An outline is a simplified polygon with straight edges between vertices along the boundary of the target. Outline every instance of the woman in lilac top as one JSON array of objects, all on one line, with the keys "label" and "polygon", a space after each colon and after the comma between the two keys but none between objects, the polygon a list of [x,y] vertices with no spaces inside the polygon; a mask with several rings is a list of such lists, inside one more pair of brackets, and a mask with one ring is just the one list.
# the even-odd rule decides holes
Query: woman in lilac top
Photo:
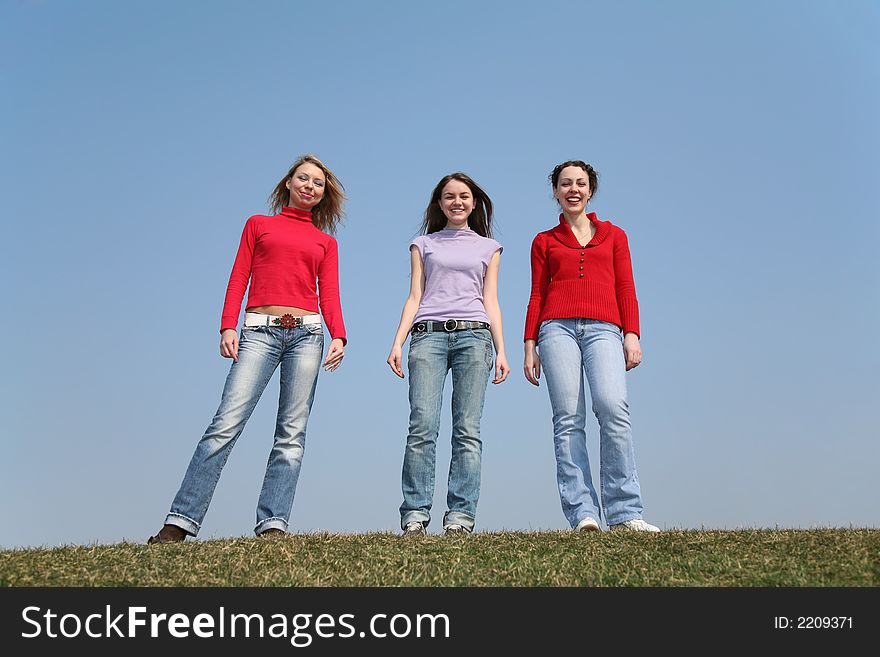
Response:
[{"label": "woman in lilac top", "polygon": [[459,172],[443,177],[434,189],[424,215],[422,234],[410,243],[411,286],[387,361],[393,372],[402,379],[402,348],[408,334],[412,336],[408,355],[410,420],[402,474],[403,503],[400,508],[403,535],[424,535],[429,523],[434,491],[436,441],[439,429],[443,388],[448,371],[452,369],[452,450],[443,527],[446,535],[466,535],[473,530],[480,489],[481,453],[480,423],[488,379],[493,369],[493,343],[495,352],[493,384],[505,381],[510,371],[505,354],[497,286],[502,246],[491,237],[493,207],[489,196],[468,176]]}]

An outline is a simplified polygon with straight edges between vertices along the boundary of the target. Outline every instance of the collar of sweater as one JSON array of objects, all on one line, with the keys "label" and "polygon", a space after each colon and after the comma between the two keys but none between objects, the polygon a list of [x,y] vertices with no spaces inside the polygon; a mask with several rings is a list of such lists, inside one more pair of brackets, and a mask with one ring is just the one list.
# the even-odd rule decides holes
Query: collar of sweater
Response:
[{"label": "collar of sweater", "polygon": [[[577,249],[584,248],[578,241],[574,234],[563,213],[561,213],[559,219],[559,225],[552,230],[555,235],[564,245]],[[607,237],[610,232],[611,226],[611,221],[599,221],[595,212],[591,212],[586,215],[596,228],[594,236],[586,246],[595,246],[601,244]]]},{"label": "collar of sweater", "polygon": [[309,211],[303,210],[290,206],[286,206],[282,208],[280,215],[288,218],[312,223],[312,213]]}]

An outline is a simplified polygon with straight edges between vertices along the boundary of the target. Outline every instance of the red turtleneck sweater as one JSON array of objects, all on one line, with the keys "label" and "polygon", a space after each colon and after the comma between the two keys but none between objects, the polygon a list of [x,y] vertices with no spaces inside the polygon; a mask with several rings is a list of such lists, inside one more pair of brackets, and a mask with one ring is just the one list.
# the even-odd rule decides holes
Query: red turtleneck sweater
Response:
[{"label": "red turtleneck sweater", "polygon": [[311,212],[285,206],[281,213],[273,216],[257,215],[251,216],[246,223],[230,277],[222,313],[220,330],[236,328],[245,291],[251,281],[246,308],[269,305],[292,306],[316,312],[320,311],[332,338],[346,339],[340,301],[338,279],[338,249],[336,240],[313,225]]},{"label": "red turtleneck sweater", "polygon": [[595,213],[588,213],[588,217],[596,228],[593,239],[585,247],[579,244],[564,216],[560,215],[559,225],[550,230],[539,233],[533,241],[531,251],[532,285],[525,325],[525,340],[537,340],[539,326],[544,320],[566,318],[586,318],[606,321],[620,326],[625,334],[631,332],[640,335],[638,306],[627,239],[623,230],[608,221],[599,221]]}]

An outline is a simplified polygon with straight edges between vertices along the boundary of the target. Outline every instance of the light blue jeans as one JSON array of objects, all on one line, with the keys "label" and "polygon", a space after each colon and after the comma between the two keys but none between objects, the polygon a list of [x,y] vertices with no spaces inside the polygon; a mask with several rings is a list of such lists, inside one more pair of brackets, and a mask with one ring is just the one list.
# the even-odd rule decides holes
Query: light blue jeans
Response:
[{"label": "light blue jeans", "polygon": [[600,521],[599,501],[591,477],[590,464],[586,446],[584,372],[589,384],[593,411],[599,424],[601,498],[606,522],[609,526],[641,517],[643,507],[636,468],[625,377],[625,357],[623,351],[621,330],[614,324],[591,319],[574,318],[548,320],[541,325],[537,343],[552,408],[558,489],[564,515],[573,528],[585,517]]},{"label": "light blue jeans", "polygon": [[408,522],[419,521],[428,526],[434,493],[436,442],[439,430],[443,390],[447,372],[452,369],[452,448],[447,491],[447,510],[443,522],[444,526],[458,524],[472,530],[480,491],[482,441],[480,437],[480,424],[488,378],[493,366],[493,347],[489,329],[478,329],[448,332],[412,333],[408,356],[410,419],[402,472],[403,503],[400,508],[402,529]]},{"label": "light blue jeans", "polygon": [[320,324],[287,329],[279,327],[246,327],[242,329],[237,362],[233,362],[226,381],[218,411],[197,446],[165,522],[181,528],[193,536],[197,535],[226,461],[268,382],[279,364],[281,371],[280,396],[273,447],[270,453],[256,512],[256,535],[274,527],[286,532],[305,447],[306,428],[314,394],[323,351],[323,331]]}]

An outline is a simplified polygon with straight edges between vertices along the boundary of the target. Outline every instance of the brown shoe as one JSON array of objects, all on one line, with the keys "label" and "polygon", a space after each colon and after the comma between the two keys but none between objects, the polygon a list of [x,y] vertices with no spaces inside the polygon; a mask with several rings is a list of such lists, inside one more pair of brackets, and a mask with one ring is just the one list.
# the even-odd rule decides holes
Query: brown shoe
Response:
[{"label": "brown shoe", "polygon": [[175,542],[181,542],[185,540],[187,535],[187,532],[181,528],[170,524],[165,524],[161,530],[155,535],[150,537],[147,542],[149,544],[170,543]]},{"label": "brown shoe", "polygon": [[286,532],[278,528],[270,528],[258,534],[258,537],[263,538],[274,538],[286,535]]}]

